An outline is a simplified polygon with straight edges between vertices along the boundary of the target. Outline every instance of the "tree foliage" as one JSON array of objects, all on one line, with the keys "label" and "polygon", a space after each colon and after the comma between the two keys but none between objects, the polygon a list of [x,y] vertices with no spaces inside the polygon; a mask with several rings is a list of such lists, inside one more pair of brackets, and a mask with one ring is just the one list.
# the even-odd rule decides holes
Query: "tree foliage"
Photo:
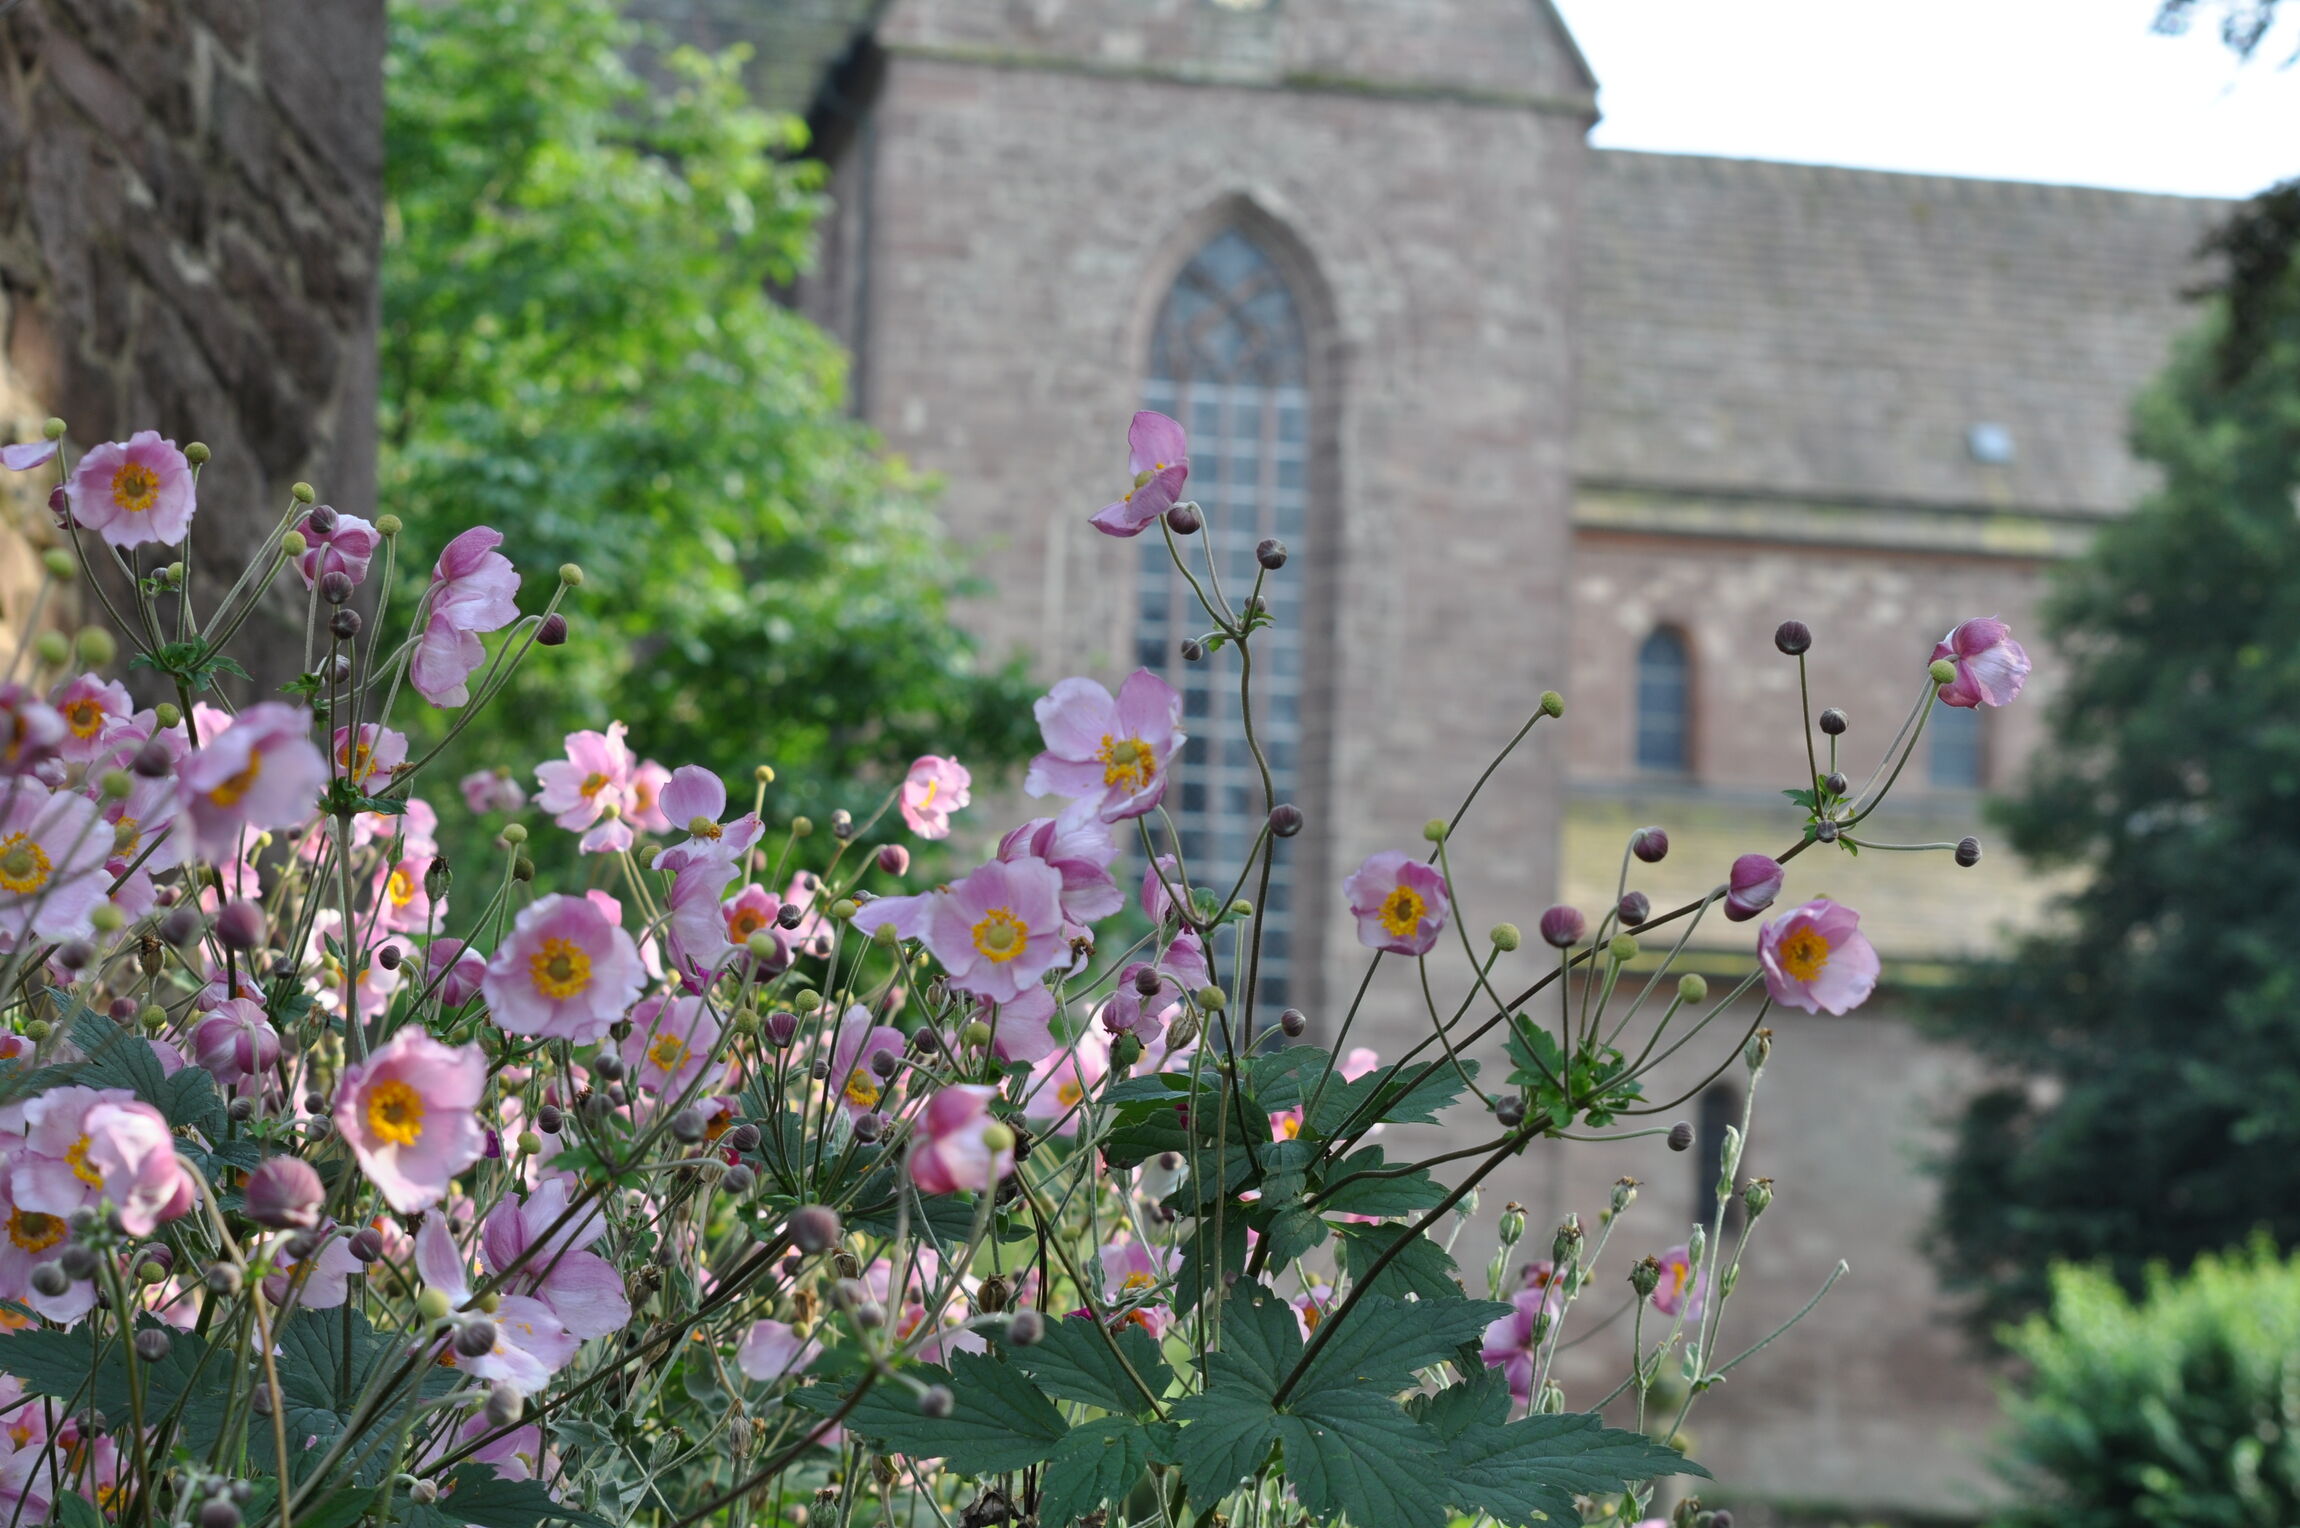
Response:
[{"label": "tree foliage", "polygon": [[385,507],[406,520],[415,574],[451,532],[477,520],[502,529],[538,603],[560,562],[581,563],[587,581],[567,607],[579,637],[530,668],[487,761],[522,766],[556,750],[562,731],[623,718],[642,752],[738,770],[771,761],[785,779],[776,799],[795,809],[860,769],[930,750],[997,760],[1023,748],[1029,713],[1015,673],[985,671],[947,618],[954,564],[922,483],[844,412],[845,357],[829,338],[768,295],[803,267],[822,205],[820,166],[794,160],[804,128],[751,106],[739,86],[738,57],[665,50],[666,82],[643,79],[626,63],[640,35],[608,0],[501,0],[447,6],[404,0],[391,6],[382,367]]},{"label": "tree foliage", "polygon": [[2291,189],[2267,195],[2214,242],[2227,259],[2207,320],[2136,409],[2136,447],[2163,471],[2162,487],[2065,571],[2046,612],[2067,667],[2048,748],[2002,822],[2022,854],[2086,872],[2063,929],[2026,939],[2011,958],[1975,971],[1943,1004],[1941,1024],[2018,1080],[1982,1093],[1966,1110],[1947,1168],[1938,1246],[1945,1278],[1975,1296],[1984,1321],[2038,1305],[2052,1260],[2102,1261],[2132,1288],[2152,1259],[2180,1264],[2264,1228],[2284,1247],[2300,1243],[2300,978],[2291,930],[2300,925],[2300,316]]}]

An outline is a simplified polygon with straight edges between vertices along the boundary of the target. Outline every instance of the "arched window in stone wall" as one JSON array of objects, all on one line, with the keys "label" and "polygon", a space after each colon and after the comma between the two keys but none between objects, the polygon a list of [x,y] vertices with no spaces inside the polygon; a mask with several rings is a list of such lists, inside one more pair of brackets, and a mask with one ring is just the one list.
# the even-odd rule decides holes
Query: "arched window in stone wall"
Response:
[{"label": "arched window in stone wall", "polygon": [[[1163,300],[1152,336],[1143,405],[1180,420],[1188,433],[1190,470],[1186,493],[1206,510],[1206,531],[1182,544],[1200,578],[1209,549],[1232,605],[1242,603],[1255,578],[1257,543],[1271,536],[1287,543],[1291,590],[1306,588],[1302,559],[1317,556],[1329,528],[1310,526],[1307,515],[1312,421],[1308,358],[1301,310],[1278,267],[1252,238],[1234,227],[1218,233],[1185,264]],[[1184,695],[1187,742],[1177,788],[1166,800],[1195,884],[1228,890],[1253,846],[1265,812],[1262,784],[1239,716],[1236,658],[1227,650],[1188,664],[1178,657],[1179,642],[1209,629],[1190,588],[1172,569],[1164,537],[1155,528],[1141,537],[1142,573],[1136,637],[1138,663],[1164,675]],[[1278,800],[1293,800],[1302,773],[1305,611],[1282,608],[1280,622],[1254,636],[1255,733],[1269,761]],[[1260,914],[1264,924],[1259,1016],[1301,1000],[1303,942],[1296,919],[1296,889],[1289,855],[1281,851]],[[1226,950],[1217,969],[1230,970]]]},{"label": "arched window in stone wall", "polygon": [[1685,639],[1677,629],[1665,626],[1654,629],[1643,642],[1637,657],[1634,756],[1638,768],[1683,773],[1692,766],[1691,687],[1691,659]]}]

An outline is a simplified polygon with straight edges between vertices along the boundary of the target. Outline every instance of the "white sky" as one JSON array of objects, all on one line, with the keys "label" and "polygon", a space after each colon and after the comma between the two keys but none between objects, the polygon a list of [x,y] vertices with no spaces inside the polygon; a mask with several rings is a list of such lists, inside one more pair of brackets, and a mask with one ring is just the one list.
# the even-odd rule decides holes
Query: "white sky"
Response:
[{"label": "white sky", "polygon": [[2300,41],[2300,0],[2286,0],[2288,14],[2249,64],[2240,64],[2216,37],[2217,9],[2208,8],[2183,38],[2152,33],[2157,0],[1555,0],[1599,77],[1603,118],[1591,140],[1598,145],[2217,196],[2243,196],[2300,172],[2300,65],[2281,67]]}]

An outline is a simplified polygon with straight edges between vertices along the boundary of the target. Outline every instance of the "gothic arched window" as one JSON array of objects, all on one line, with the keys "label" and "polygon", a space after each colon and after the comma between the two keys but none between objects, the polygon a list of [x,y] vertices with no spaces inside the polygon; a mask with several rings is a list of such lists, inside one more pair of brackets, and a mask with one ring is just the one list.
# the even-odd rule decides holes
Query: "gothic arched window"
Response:
[{"label": "gothic arched window", "polygon": [[1635,762],[1639,768],[1683,773],[1691,767],[1691,661],[1683,635],[1671,627],[1659,627],[1649,634],[1638,652],[1636,672],[1636,713]]},{"label": "gothic arched window", "polygon": [[[1150,347],[1144,406],[1178,419],[1187,430],[1190,468],[1186,494],[1206,510],[1206,530],[1180,544],[1200,579],[1209,553],[1233,608],[1244,601],[1257,573],[1256,546],[1269,536],[1285,541],[1292,559],[1276,599],[1278,622],[1254,635],[1255,734],[1268,760],[1278,801],[1293,800],[1302,771],[1305,559],[1319,556],[1321,528],[1307,524],[1310,420],[1309,368],[1301,313],[1281,272],[1251,238],[1235,228],[1217,234],[1185,264],[1162,303]],[[1182,691],[1188,739],[1176,790],[1167,801],[1194,884],[1226,891],[1239,874],[1265,816],[1263,790],[1239,714],[1236,658],[1228,649],[1189,664],[1178,658],[1179,642],[1209,629],[1190,587],[1172,569],[1165,538],[1155,527],[1143,535],[1137,657]],[[1263,927],[1259,1013],[1271,1015],[1299,999],[1299,939],[1292,866],[1281,850],[1259,912]]]}]

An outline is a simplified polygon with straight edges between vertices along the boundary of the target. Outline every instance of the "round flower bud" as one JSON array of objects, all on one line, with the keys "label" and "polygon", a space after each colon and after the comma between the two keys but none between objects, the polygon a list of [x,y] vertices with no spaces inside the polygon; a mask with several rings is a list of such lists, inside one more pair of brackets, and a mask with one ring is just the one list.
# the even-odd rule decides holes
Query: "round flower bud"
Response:
[{"label": "round flower bud", "polygon": [[794,1040],[798,1026],[797,1016],[791,1012],[779,1010],[768,1015],[765,1021],[765,1033],[768,1040],[779,1048],[787,1047]]},{"label": "round flower bud", "polygon": [[570,588],[578,587],[584,582],[584,572],[578,564],[570,562],[561,565],[559,569],[559,577],[563,585]]},{"label": "round flower bud", "polygon": [[452,1345],[456,1353],[465,1358],[483,1357],[493,1352],[498,1340],[498,1332],[494,1322],[484,1319],[471,1319],[460,1324],[455,1332]]},{"label": "round flower bud", "polygon": [[1586,920],[1578,910],[1570,906],[1561,904],[1544,911],[1539,924],[1540,933],[1545,942],[1559,949],[1569,948],[1580,941],[1586,931]]},{"label": "round flower bud", "polygon": [[512,879],[522,884],[532,883],[536,873],[534,862],[526,853],[522,852],[515,855],[512,867]]},{"label": "round flower bud", "polygon": [[61,632],[46,631],[39,634],[34,643],[35,654],[42,663],[52,666],[62,665],[70,656],[70,644]]},{"label": "round flower bud", "polygon": [[117,645],[110,632],[101,627],[92,626],[81,629],[74,641],[82,662],[92,667],[101,667],[111,662],[117,654]]},{"label": "round flower bud", "polygon": [[1185,536],[1194,534],[1203,527],[1203,517],[1195,504],[1185,501],[1172,506],[1166,511],[1165,522],[1175,535]]},{"label": "round flower bud", "polygon": [[235,1097],[227,1107],[227,1116],[235,1122],[244,1123],[252,1120],[257,1112],[256,1102],[252,1097]]},{"label": "round flower bud", "polygon": [[1649,898],[1641,891],[1629,891],[1621,897],[1616,909],[1619,920],[1625,928],[1635,928],[1645,923],[1650,916],[1651,910]]},{"label": "round flower bud", "polygon": [[1301,831],[1305,822],[1304,814],[1299,807],[1291,803],[1279,803],[1271,809],[1268,821],[1273,835],[1280,838],[1291,838]]},{"label": "round flower bud", "polygon": [[758,784],[773,784],[776,778],[776,773],[771,765],[761,764],[754,767],[754,777]]},{"label": "round flower bud", "polygon": [[359,613],[355,610],[345,608],[336,610],[330,617],[328,624],[330,632],[336,639],[348,641],[358,636],[362,623]]},{"label": "round flower bud", "polygon": [[793,818],[789,827],[792,837],[801,839],[811,836],[814,828],[811,818],[801,815]]},{"label": "round flower bud", "polygon": [[1493,1111],[1497,1123],[1506,1129],[1515,1129],[1523,1123],[1525,1116],[1525,1103],[1521,1096],[1514,1094],[1505,1094],[1496,1101]]},{"label": "round flower bud", "polygon": [[310,511],[307,522],[312,532],[321,535],[331,535],[337,530],[339,522],[339,514],[331,505],[319,504]]},{"label": "round flower bud", "polygon": [[166,1359],[172,1347],[172,1336],[163,1326],[139,1330],[134,1340],[134,1346],[139,1358],[146,1363],[160,1363]]},{"label": "round flower bud", "polygon": [[71,1281],[61,1266],[53,1261],[36,1265],[31,1272],[30,1283],[35,1291],[50,1298],[60,1297],[68,1292]]},{"label": "round flower bud", "polygon": [[980,1127],[979,1138],[983,1146],[995,1153],[1009,1149],[1015,1145],[1015,1135],[1010,1126],[992,1120]]},{"label": "round flower bud", "polygon": [[1025,1309],[1015,1313],[1009,1322],[1005,1340],[1012,1345],[1024,1347],[1034,1346],[1043,1339],[1045,1332],[1044,1318],[1037,1310]]},{"label": "round flower bud", "polygon": [[1543,714],[1553,719],[1562,718],[1565,704],[1561,694],[1553,690],[1545,690],[1539,698],[1539,708]]},{"label": "round flower bud", "polygon": [[1680,1001],[1689,1004],[1697,1004],[1706,1000],[1707,986],[1706,979],[1697,973],[1687,973],[1681,977],[1678,986],[1678,996]]},{"label": "round flower bud", "polygon": [[841,898],[831,904],[830,914],[834,920],[842,922],[850,921],[859,910],[861,904],[850,898]]},{"label": "round flower bud", "polygon": [[511,823],[506,825],[499,836],[501,842],[509,846],[517,846],[526,842],[529,835],[524,825],[517,823]]},{"label": "round flower bud", "polygon": [[1496,925],[1489,931],[1489,940],[1496,949],[1505,952],[1513,952],[1522,946],[1522,932],[1515,924],[1504,922]]},{"label": "round flower bud", "polygon": [[236,1296],[243,1287],[244,1275],[239,1267],[230,1263],[217,1262],[209,1266],[204,1275],[204,1281],[209,1291],[217,1295],[228,1298]]},{"label": "round flower bud", "polygon": [[265,942],[266,922],[261,908],[251,901],[240,899],[228,903],[217,917],[215,931],[218,941],[229,949],[244,952],[258,948]]},{"label": "round flower bud", "polygon": [[1975,837],[1967,836],[1959,840],[1954,851],[1954,860],[1959,867],[1969,868],[1977,864],[1981,858],[1982,850],[1979,840]]},{"label": "round flower bud", "polygon": [[1187,662],[1198,662],[1204,657],[1204,648],[1200,642],[1192,638],[1184,638],[1179,645],[1180,656]]},{"label": "round flower bud", "polygon": [[148,741],[140,747],[131,760],[130,768],[135,775],[147,779],[158,779],[166,777],[171,771],[172,760],[165,746],[156,741]]},{"label": "round flower bud", "polygon": [[243,1521],[239,1508],[229,1499],[220,1496],[211,1498],[202,1504],[195,1520],[198,1528],[240,1528]]},{"label": "round flower bud", "polygon": [[993,1038],[993,1031],[987,1023],[977,1020],[968,1023],[961,1028],[959,1039],[962,1045],[972,1048],[987,1046]]},{"label": "round flower bud", "polygon": [[793,1212],[787,1224],[788,1231],[793,1242],[803,1253],[816,1254],[826,1251],[837,1241],[841,1233],[841,1225],[836,1213],[822,1205],[803,1207]]},{"label": "round flower bud", "polygon": [[1824,777],[1822,784],[1824,790],[1834,797],[1842,799],[1849,794],[1850,782],[1842,773],[1833,772]]},{"label": "round flower bud", "polygon": [[291,490],[292,495],[299,503],[310,504],[316,500],[316,490],[308,483],[299,481],[293,484]]},{"label": "round flower bud", "polygon": [[1142,1055],[1141,1040],[1130,1030],[1120,1032],[1112,1038],[1110,1053],[1112,1063],[1119,1072],[1129,1071]]},{"label": "round flower bud", "polygon": [[495,1428],[506,1428],[515,1425],[523,1416],[525,1407],[523,1394],[512,1383],[500,1380],[491,1385],[483,1411],[489,1425]]},{"label": "round flower bud", "polygon": [[97,951],[90,942],[83,940],[70,940],[57,949],[53,957],[56,963],[68,970],[78,970],[84,968],[95,960]]},{"label": "round flower bud", "polygon": [[739,1153],[747,1153],[758,1149],[762,1139],[761,1131],[754,1125],[747,1122],[731,1126],[722,1137],[722,1144],[728,1149]]},{"label": "round flower bud", "polygon": [[557,1134],[563,1129],[565,1121],[564,1112],[556,1105],[547,1103],[537,1111],[536,1120],[537,1127],[546,1134]]},{"label": "round flower bud", "polygon": [[353,1234],[347,1244],[347,1250],[361,1263],[373,1263],[382,1257],[384,1249],[381,1233],[373,1227],[367,1227]]},{"label": "round flower bud", "polygon": [[856,1139],[866,1144],[877,1141],[883,1134],[885,1126],[884,1116],[874,1111],[866,1111],[855,1118],[852,1127]]},{"label": "round flower bud", "polygon": [[103,772],[98,781],[101,793],[108,800],[123,800],[134,788],[133,778],[126,770],[111,769]]},{"label": "round flower bud", "polygon": [[84,1280],[93,1277],[99,1265],[99,1261],[94,1251],[84,1244],[74,1243],[66,1246],[56,1261],[67,1277],[73,1280]]},{"label": "round flower bud", "polygon": [[275,1229],[308,1229],[317,1226],[326,1195],[325,1186],[314,1168],[299,1157],[281,1155],[265,1159],[247,1178],[244,1192],[246,1213],[259,1224]]},{"label": "round flower bud", "polygon": [[1163,985],[1163,979],[1155,968],[1145,963],[1137,968],[1131,981],[1137,993],[1144,998],[1156,997]]},{"label": "round flower bud", "polygon": [[1217,986],[1210,985],[1197,989],[1193,994],[1193,998],[1200,1007],[1210,1012],[1220,1012],[1226,1005],[1226,994]]},{"label": "round flower bud", "polygon": [[1262,568],[1274,571],[1283,567],[1288,559],[1288,550],[1283,542],[1275,538],[1267,538],[1258,543],[1256,550],[1256,560]]},{"label": "round flower bud", "polygon": [[918,1397],[918,1409],[921,1415],[936,1419],[948,1417],[954,1409],[954,1397],[949,1388],[938,1384],[928,1386]]},{"label": "round flower bud", "polygon": [[1665,830],[1657,826],[1649,826],[1637,830],[1631,837],[1630,846],[1632,854],[1640,861],[1647,864],[1658,863],[1666,857],[1669,849],[1669,839]]},{"label": "round flower bud", "polygon": [[727,1167],[721,1179],[721,1188],[729,1195],[738,1198],[747,1196],[756,1184],[756,1175],[750,1167],[738,1163]]},{"label": "round flower bud", "polygon": [[1306,1015],[1296,1009],[1288,1008],[1282,1012],[1279,1023],[1282,1031],[1288,1038],[1298,1038],[1306,1031],[1307,1023]]},{"label": "round flower bud", "polygon": [[89,916],[93,929],[100,934],[115,933],[125,925],[126,916],[118,906],[107,902],[97,904],[90,912]]},{"label": "round flower bud", "polygon": [[1956,677],[1955,665],[1947,659],[1934,660],[1929,666],[1928,672],[1932,682],[1938,685],[1945,685],[1954,681]]},{"label": "round flower bud", "polygon": [[162,729],[170,729],[180,724],[183,718],[183,713],[173,702],[161,701],[154,707],[155,718]]},{"label": "round flower bud", "polygon": [[72,554],[63,548],[51,548],[42,553],[42,562],[47,574],[58,580],[67,580],[73,577],[77,566]]},{"label": "round flower bud", "polygon": [[[49,417],[43,423],[43,438],[49,441],[60,441],[67,432],[67,425],[61,418]],[[196,449],[202,452],[202,456],[195,461],[204,461],[206,448],[195,442],[190,449]]]},{"label": "round flower bud", "polygon": [[899,877],[906,874],[910,867],[910,854],[905,846],[898,844],[886,844],[877,849],[876,860],[878,866],[884,873]]},{"label": "round flower bud", "polygon": [[1769,1178],[1755,1178],[1745,1186],[1742,1193],[1742,1202],[1751,1219],[1758,1217],[1768,1208],[1773,1199],[1773,1181]]},{"label": "round flower bud", "polygon": [[1639,1300],[1650,1297],[1660,1282],[1661,1270],[1658,1260],[1650,1254],[1633,1265],[1627,1278]]},{"label": "round flower bud", "polygon": [[296,530],[289,530],[281,537],[280,550],[284,556],[291,559],[301,557],[309,548],[309,543],[303,534]]},{"label": "round flower bud", "polygon": [[701,1141],[705,1132],[705,1123],[700,1110],[688,1106],[672,1115],[668,1128],[673,1138],[684,1144],[694,1144]]},{"label": "round flower bud", "polygon": [[375,962],[385,970],[395,970],[403,963],[404,955],[401,947],[396,944],[385,944],[376,951]]},{"label": "round flower bud", "polygon": [[431,1479],[416,1479],[408,1488],[410,1502],[414,1505],[427,1507],[437,1502],[440,1494],[439,1484]]},{"label": "round flower bud", "polygon": [[775,920],[778,927],[787,930],[795,929],[804,917],[804,910],[794,902],[783,902],[778,908]]},{"label": "round flower bud", "polygon": [[1791,619],[1782,622],[1776,629],[1774,640],[1777,649],[1785,655],[1798,656],[1808,651],[1812,645],[1813,635],[1810,628],[1802,621]]},{"label": "round flower bud", "polygon": [[1626,963],[1636,958],[1640,947],[1635,937],[1627,933],[1620,933],[1615,935],[1608,945],[1608,953],[1611,960],[1617,963]]},{"label": "round flower bud", "polygon": [[1829,736],[1842,736],[1849,728],[1849,719],[1844,711],[1838,708],[1832,707],[1823,710],[1818,720],[1821,731]]},{"label": "round flower bud", "polygon": [[536,635],[538,645],[553,647],[565,644],[569,633],[568,623],[564,615],[555,611],[546,615],[539,624]]},{"label": "round flower bud", "polygon": [[1449,834],[1449,825],[1444,819],[1434,818],[1424,823],[1421,834],[1425,840],[1434,843],[1442,843]]}]

